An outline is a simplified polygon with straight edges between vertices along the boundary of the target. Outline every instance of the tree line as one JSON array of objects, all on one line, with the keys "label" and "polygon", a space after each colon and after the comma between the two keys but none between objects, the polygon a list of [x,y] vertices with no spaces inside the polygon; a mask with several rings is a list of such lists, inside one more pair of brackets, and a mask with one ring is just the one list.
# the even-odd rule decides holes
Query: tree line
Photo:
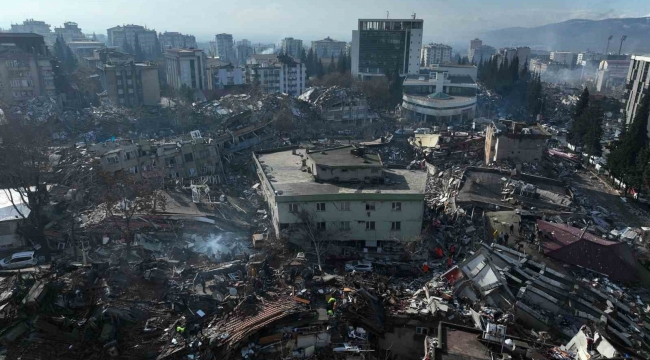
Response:
[{"label": "tree line", "polygon": [[303,64],[305,64],[307,78],[314,76],[321,80],[327,74],[337,73],[344,74],[351,70],[351,59],[349,55],[342,51],[337,58],[331,55],[327,67],[323,63],[323,58],[316,55],[312,48],[307,52],[302,48],[300,59]]},{"label": "tree line", "polygon": [[519,57],[514,57],[511,63],[506,58],[501,62],[499,57],[494,56],[488,61],[480,62],[478,66],[478,80],[488,89],[493,91],[502,97],[507,108],[516,114],[526,118],[534,120],[537,115],[544,113],[544,97],[540,74],[531,74],[528,70],[527,62],[520,68]]},{"label": "tree line", "polygon": [[570,130],[567,136],[567,141],[576,146],[581,148],[585,152],[590,156],[602,156],[602,148],[601,141],[603,134],[603,117],[604,111],[602,101],[589,98],[590,94],[587,88],[585,88],[576,104],[576,108],[572,116],[572,122]]}]

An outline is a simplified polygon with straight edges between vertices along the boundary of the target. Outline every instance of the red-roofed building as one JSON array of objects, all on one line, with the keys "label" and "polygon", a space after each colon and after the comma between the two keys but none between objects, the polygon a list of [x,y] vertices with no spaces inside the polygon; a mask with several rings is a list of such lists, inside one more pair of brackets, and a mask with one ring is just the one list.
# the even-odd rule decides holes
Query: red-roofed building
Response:
[{"label": "red-roofed building", "polygon": [[629,283],[637,280],[637,273],[636,260],[629,246],[623,242],[609,241],[575,227],[564,224],[559,224],[538,220],[536,225],[541,233],[540,238],[542,250],[546,256],[569,264],[579,266],[607,275],[611,280]]}]

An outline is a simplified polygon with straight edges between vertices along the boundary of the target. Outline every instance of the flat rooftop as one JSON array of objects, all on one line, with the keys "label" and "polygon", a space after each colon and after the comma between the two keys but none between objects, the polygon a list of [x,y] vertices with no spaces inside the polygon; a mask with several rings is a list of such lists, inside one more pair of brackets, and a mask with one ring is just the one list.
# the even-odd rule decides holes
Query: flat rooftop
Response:
[{"label": "flat rooftop", "polygon": [[351,154],[352,146],[343,147],[319,151],[307,152],[308,156],[312,158],[317,165],[320,165],[337,168],[345,167],[364,168],[375,168],[382,167],[382,164],[380,156],[376,154],[365,154],[362,156],[356,156]]},{"label": "flat rooftop", "polygon": [[[278,192],[278,196],[292,196],[342,194],[424,194],[427,176],[426,172],[401,169],[383,169],[384,177],[390,182],[383,184],[367,184],[363,183],[347,184],[317,183],[311,174],[301,169],[303,156],[293,155],[291,150],[277,152],[257,154],[258,160],[274,190]],[[297,149],[297,153],[305,155],[305,149]]]},{"label": "flat rooftop", "polygon": [[444,350],[445,352],[440,359],[491,359],[487,348],[478,339],[480,334],[479,334],[445,326],[441,329],[444,331],[444,336],[446,341]]}]

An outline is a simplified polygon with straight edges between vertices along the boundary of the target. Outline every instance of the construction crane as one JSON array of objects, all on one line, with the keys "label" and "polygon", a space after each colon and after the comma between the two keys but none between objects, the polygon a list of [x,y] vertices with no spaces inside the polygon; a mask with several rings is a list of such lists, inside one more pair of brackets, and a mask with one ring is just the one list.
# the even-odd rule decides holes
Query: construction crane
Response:
[{"label": "construction crane", "polygon": [[627,36],[625,35],[624,34],[621,38],[618,54],[620,56],[622,48],[623,42],[626,40]]},{"label": "construction crane", "polygon": [[611,39],[612,41],[613,36],[614,35],[610,35],[608,38],[607,45],[605,53],[606,56],[608,53],[609,46],[610,44]]}]

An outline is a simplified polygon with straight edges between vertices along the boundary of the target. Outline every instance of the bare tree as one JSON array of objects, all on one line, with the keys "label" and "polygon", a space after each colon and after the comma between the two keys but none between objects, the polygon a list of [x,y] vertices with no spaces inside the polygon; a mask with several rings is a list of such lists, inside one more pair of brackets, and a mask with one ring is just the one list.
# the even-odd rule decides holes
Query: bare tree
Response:
[{"label": "bare tree", "polygon": [[[11,189],[7,194],[15,210],[25,221],[25,225],[21,230],[26,238],[42,247],[39,253],[49,261],[50,255],[50,249],[44,231],[47,221],[44,210],[50,200],[47,185],[56,182],[54,173],[50,163],[51,148],[50,139],[45,124],[27,123],[17,119],[9,119],[6,124],[2,126],[3,140],[0,144],[0,188]],[[22,203],[30,211],[28,212],[16,206]]]},{"label": "bare tree", "polygon": [[100,175],[102,179],[104,189],[100,195],[103,202],[103,207],[106,214],[107,218],[121,234],[124,238],[127,246],[127,255],[137,231],[133,226],[133,220],[139,216],[144,215],[149,215],[166,209],[166,198],[163,193],[160,185],[153,181],[146,179],[140,179],[133,175],[120,171],[115,173],[107,173],[105,172]]},{"label": "bare tree", "polygon": [[322,262],[323,258],[328,252],[333,241],[346,239],[348,235],[347,231],[338,227],[335,223],[331,222],[328,223],[319,221],[315,214],[302,208],[296,215],[301,221],[296,227],[298,235],[304,240],[309,242],[313,249],[317,258],[318,269],[322,272]]}]

